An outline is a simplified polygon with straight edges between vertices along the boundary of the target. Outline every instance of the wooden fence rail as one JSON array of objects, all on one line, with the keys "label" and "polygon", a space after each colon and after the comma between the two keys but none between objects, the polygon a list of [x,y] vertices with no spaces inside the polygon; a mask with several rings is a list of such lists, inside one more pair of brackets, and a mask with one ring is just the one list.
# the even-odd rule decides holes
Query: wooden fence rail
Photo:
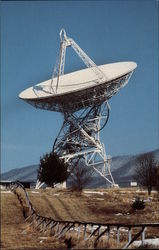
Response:
[{"label": "wooden fence rail", "polygon": [[[43,232],[50,230],[54,233],[52,234],[59,239],[64,236],[68,232],[73,233],[77,233],[78,238],[82,237],[85,242],[91,238],[94,238],[94,246],[96,247],[97,243],[102,237],[106,237],[109,242],[111,232],[116,232],[116,238],[118,245],[120,242],[120,232],[124,228],[128,235],[128,242],[121,249],[126,249],[141,235],[142,245],[144,245],[145,237],[145,232],[147,228],[151,227],[155,227],[159,228],[159,223],[137,223],[133,224],[117,223],[98,223],[78,221],[71,221],[57,220],[49,217],[45,217],[38,214],[34,208],[29,198],[28,194],[23,185],[19,182],[12,182],[9,187],[17,196],[19,200],[18,188],[22,189],[24,194],[26,203],[29,208],[29,214],[25,220],[31,223],[30,224],[34,224],[35,228]],[[132,237],[132,228],[137,228],[140,230]]]}]

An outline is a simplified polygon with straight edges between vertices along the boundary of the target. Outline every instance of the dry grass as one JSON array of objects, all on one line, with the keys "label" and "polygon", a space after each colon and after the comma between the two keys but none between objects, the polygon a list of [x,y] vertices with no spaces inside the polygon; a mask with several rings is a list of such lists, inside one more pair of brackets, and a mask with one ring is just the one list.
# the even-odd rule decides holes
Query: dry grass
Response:
[{"label": "dry grass", "polygon": [[[136,192],[136,189],[113,189],[93,190],[97,193],[86,193],[84,192],[80,194],[69,190],[51,189],[45,190],[27,190],[32,203],[38,213],[44,216],[51,217],[55,219],[70,220],[88,221],[100,223],[114,222],[119,223],[130,223],[159,222],[159,202],[156,194],[152,193],[150,202],[146,202],[146,206],[144,210],[132,212],[131,207],[134,198],[138,196],[145,199],[148,199],[147,192],[141,191]],[[67,248],[65,240],[72,237],[71,241],[75,249],[91,249],[95,246],[93,240],[85,241],[77,238],[77,234],[75,233],[71,234],[67,233],[66,238],[59,240],[50,235],[50,232],[45,233],[40,233],[27,223],[25,222],[21,205],[15,195],[11,193],[1,193],[1,237],[2,249],[65,249]],[[103,237],[97,245],[97,248],[103,249],[116,248],[120,248],[127,239],[127,233],[123,232],[120,237],[122,244],[117,246],[116,239],[116,234],[111,235],[109,242]],[[146,232],[146,237],[159,237],[159,230],[154,228]],[[44,236],[47,238],[39,238]],[[103,192],[103,194],[98,193],[99,192]],[[134,229],[133,234],[136,233]],[[21,195],[23,197],[22,192]]]},{"label": "dry grass", "polygon": [[139,210],[135,212],[131,210],[131,205],[134,199],[138,196],[145,199],[149,199],[146,191],[138,192],[132,189],[128,190],[124,189],[119,189],[99,190],[104,194],[94,193],[83,193],[79,196],[76,192],[71,192],[68,190],[48,189],[50,190],[43,190],[38,194],[36,194],[29,192],[29,195],[34,206],[39,213],[45,216],[52,217],[56,219],[88,221],[100,223],[114,222],[131,223],[135,223],[154,222],[159,221],[159,214],[157,210],[159,210],[159,201],[155,197],[156,193],[152,193],[150,202],[146,202],[146,206],[144,210]]},{"label": "dry grass", "polygon": [[31,249],[29,250],[36,249],[61,249],[61,247],[66,248],[65,244],[61,244],[58,242],[54,242],[50,241],[49,244],[43,240],[41,241],[40,237],[42,236],[39,232],[34,230],[25,223],[23,215],[22,208],[18,200],[14,194],[12,193],[1,193],[1,249],[13,250],[14,249],[20,250],[23,249]]}]

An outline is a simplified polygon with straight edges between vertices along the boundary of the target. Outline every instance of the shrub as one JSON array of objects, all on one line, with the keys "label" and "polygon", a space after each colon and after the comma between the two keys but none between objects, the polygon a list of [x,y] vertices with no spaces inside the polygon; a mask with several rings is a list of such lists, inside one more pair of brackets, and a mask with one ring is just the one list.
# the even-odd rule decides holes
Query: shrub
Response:
[{"label": "shrub", "polygon": [[83,158],[79,161],[75,162],[73,166],[73,169],[70,175],[69,180],[70,178],[70,183],[73,191],[82,192],[83,188],[87,187],[87,185],[91,183],[92,177],[93,172],[92,169],[85,165],[85,162]]},{"label": "shrub", "polygon": [[134,210],[141,210],[145,208],[145,204],[143,199],[142,201],[139,197],[137,197],[131,206]]}]

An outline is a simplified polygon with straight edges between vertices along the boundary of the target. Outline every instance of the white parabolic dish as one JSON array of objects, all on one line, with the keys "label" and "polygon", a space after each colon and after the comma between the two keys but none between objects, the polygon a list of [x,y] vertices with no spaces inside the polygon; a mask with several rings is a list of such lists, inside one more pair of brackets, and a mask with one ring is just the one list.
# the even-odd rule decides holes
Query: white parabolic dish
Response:
[{"label": "white parabolic dish", "polygon": [[37,108],[38,108],[61,112],[77,110],[88,106],[99,104],[106,100],[110,98],[123,87],[126,85],[132,73],[137,66],[136,62],[119,62],[97,66],[103,72],[107,79],[99,83],[96,75],[91,68],[88,68],[67,74],[61,75],[58,86],[57,92],[55,92],[57,80],[55,77],[53,80],[53,85],[51,79],[38,84],[25,90],[19,94],[19,97]]}]

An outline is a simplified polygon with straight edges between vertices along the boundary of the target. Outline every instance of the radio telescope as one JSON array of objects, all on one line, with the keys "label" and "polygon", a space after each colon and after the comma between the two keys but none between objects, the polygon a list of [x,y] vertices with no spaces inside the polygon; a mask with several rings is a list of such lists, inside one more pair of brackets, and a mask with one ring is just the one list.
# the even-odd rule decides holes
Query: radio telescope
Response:
[{"label": "radio telescope", "polygon": [[[119,62],[97,66],[77,44],[72,38],[68,38],[64,29],[60,30],[60,47],[59,56],[53,72],[52,78],[27,89],[20,93],[19,97],[36,108],[59,112],[63,114],[64,120],[62,126],[53,146],[53,149],[61,159],[63,159],[71,165],[75,161],[82,159],[85,161],[85,165],[92,168],[101,176],[106,180],[106,184],[114,187],[115,183],[110,169],[111,161],[111,157],[106,153],[104,144],[100,140],[100,132],[108,122],[110,107],[107,101],[122,88],[127,84],[134,70],[138,65],[134,62]],[[67,47],[72,47],[79,57],[80,57],[87,67],[86,69],[64,74],[65,58]]]}]

